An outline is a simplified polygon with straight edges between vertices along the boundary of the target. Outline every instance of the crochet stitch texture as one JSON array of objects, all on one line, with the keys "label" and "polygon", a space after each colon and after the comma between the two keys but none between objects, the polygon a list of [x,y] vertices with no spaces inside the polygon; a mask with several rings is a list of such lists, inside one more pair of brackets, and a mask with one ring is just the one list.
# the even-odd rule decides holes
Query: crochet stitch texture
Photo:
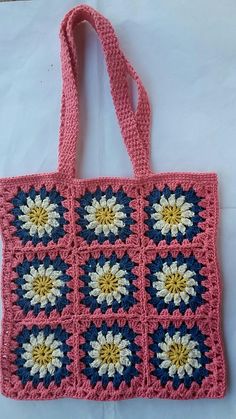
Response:
[{"label": "crochet stitch texture", "polygon": [[[216,248],[218,216],[217,177],[215,173],[173,173],[155,174],[150,170],[149,151],[150,108],[146,92],[138,76],[121,51],[114,31],[109,21],[89,6],[80,5],[65,16],[60,31],[63,81],[62,106],[59,151],[59,170],[54,173],[30,175],[0,180],[0,225],[4,245],[2,279],[3,312],[1,343],[1,391],[6,396],[18,399],[49,399],[67,397],[103,400],[115,400],[136,397],[155,397],[176,399],[213,398],[223,397],[225,392],[225,370],[220,327],[220,309],[221,287]],[[103,178],[84,180],[75,178],[76,142],[79,134],[78,63],[74,31],[77,25],[85,20],[91,23],[100,38],[107,65],[113,99],[123,138],[133,165],[134,178]],[[128,74],[136,81],[138,89],[137,110],[133,111],[130,101],[127,80]]]}]

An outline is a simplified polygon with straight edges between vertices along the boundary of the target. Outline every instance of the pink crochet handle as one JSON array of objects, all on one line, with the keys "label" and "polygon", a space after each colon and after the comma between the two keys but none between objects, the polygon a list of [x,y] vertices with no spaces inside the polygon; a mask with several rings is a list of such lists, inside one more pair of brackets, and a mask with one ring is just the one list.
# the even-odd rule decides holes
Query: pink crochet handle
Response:
[{"label": "pink crochet handle", "polygon": [[[91,24],[97,33],[100,39],[106,62],[110,81],[111,92],[122,135],[133,166],[134,173],[136,177],[141,177],[150,173],[149,150],[150,108],[147,94],[139,77],[120,49],[117,38],[109,21],[92,8],[88,6],[81,5],[70,11],[65,17],[62,23],[60,32],[61,42],[61,51],[63,86],[59,154],[59,172],[75,177],[76,144],[79,133],[78,67],[79,69],[74,33],[75,26],[85,20]],[[138,92],[137,110],[133,111],[129,95],[128,76],[130,76],[136,81]]]}]

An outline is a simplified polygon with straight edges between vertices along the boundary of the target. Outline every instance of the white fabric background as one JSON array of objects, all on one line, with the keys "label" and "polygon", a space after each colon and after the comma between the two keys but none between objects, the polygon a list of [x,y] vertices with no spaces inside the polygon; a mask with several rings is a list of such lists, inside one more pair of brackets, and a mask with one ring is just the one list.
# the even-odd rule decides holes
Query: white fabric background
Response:
[{"label": "white fabric background", "polygon": [[[236,166],[235,162],[236,142],[236,4],[234,0],[200,0],[193,2],[186,0],[92,0],[88,2],[111,20],[119,37],[123,49],[140,75],[149,93],[152,106],[152,156],[153,166],[156,171],[218,171],[220,183],[221,219],[219,242],[219,249],[224,281],[224,327],[229,374],[229,388],[224,400],[175,401],[159,400],[133,400],[118,402],[96,402],[64,399],[57,401],[35,402],[18,402],[0,396],[0,417],[4,419],[38,419],[42,417],[53,419],[121,419],[162,418],[179,419],[183,417],[196,419],[203,415],[209,419],[234,419],[236,415],[236,364],[235,351],[236,345],[235,312],[236,288],[235,256],[236,242]],[[72,0],[34,0],[0,4],[0,177],[54,171],[57,165],[57,153],[59,121],[61,81],[58,38],[59,24],[65,12],[79,2]],[[82,117],[83,141],[79,160],[83,178],[104,175],[131,176],[131,166],[121,139],[109,91],[107,76],[99,45],[93,32],[87,28],[80,33],[86,47],[83,60]]]}]

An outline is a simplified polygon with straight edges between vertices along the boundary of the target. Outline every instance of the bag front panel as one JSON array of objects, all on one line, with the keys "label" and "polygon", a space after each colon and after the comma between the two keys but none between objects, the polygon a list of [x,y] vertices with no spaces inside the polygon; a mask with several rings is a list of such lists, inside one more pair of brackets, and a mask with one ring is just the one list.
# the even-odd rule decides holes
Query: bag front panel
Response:
[{"label": "bag front panel", "polygon": [[69,397],[105,400],[135,397],[190,398],[209,397],[223,397],[225,389],[225,372],[219,323],[220,283],[215,244],[218,219],[217,179],[215,174],[184,174],[173,173],[153,175],[142,180],[134,179],[104,178],[85,180],[71,180],[52,174],[9,179],[1,183],[0,220],[4,245],[2,279],[3,301],[1,384],[3,395],[19,399],[42,399]]}]

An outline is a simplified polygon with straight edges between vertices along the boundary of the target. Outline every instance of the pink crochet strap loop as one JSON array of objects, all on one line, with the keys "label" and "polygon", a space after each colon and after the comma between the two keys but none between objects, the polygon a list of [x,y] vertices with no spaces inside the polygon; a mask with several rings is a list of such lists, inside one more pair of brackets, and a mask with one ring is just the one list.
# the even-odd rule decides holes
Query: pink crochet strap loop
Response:
[{"label": "pink crochet strap loop", "polygon": [[[149,150],[150,108],[147,94],[139,77],[120,49],[117,38],[109,21],[92,8],[88,6],[81,5],[68,13],[63,20],[60,33],[61,41],[61,52],[63,83],[61,122],[59,152],[59,172],[64,173],[71,176],[75,176],[76,143],[79,135],[79,112],[78,71],[79,67],[74,32],[76,25],[85,20],[91,24],[99,36],[105,56],[113,100],[122,135],[129,155],[131,159],[135,176],[140,177],[150,173]],[[136,81],[138,92],[138,100],[136,112],[133,111],[129,95],[128,76],[130,76]]]}]

